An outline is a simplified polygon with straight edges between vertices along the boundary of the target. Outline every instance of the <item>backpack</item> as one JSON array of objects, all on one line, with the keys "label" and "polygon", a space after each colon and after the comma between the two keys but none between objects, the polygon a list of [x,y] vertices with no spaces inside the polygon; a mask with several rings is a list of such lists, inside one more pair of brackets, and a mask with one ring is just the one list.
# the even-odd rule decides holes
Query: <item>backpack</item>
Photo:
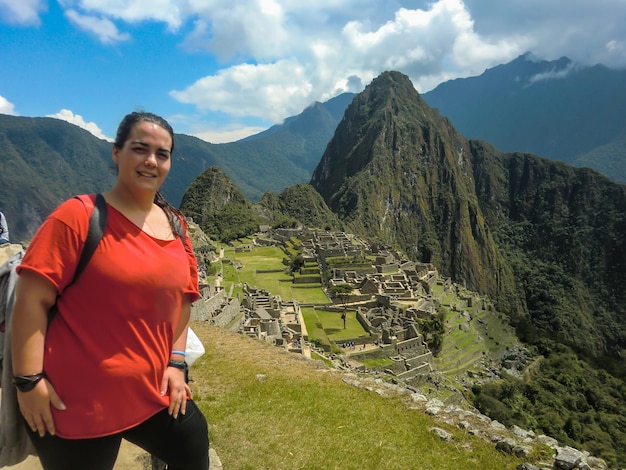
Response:
[{"label": "backpack", "polygon": [[[15,295],[15,287],[17,276],[15,269],[20,264],[25,251],[18,245],[3,245],[2,250],[11,250],[9,259],[0,265],[0,386],[1,390],[0,421],[0,467],[15,465],[25,459],[30,455],[37,455],[26,432],[17,402],[16,390],[12,385],[4,386],[2,384],[11,384],[12,370],[10,351],[11,316]],[[70,285],[76,281],[87,265],[103,235],[107,219],[107,209],[106,202],[101,194],[97,194],[93,210],[90,216],[88,232],[75,272]],[[49,321],[53,318],[56,308],[56,303],[50,310]],[[19,250],[14,249],[19,246]]]}]

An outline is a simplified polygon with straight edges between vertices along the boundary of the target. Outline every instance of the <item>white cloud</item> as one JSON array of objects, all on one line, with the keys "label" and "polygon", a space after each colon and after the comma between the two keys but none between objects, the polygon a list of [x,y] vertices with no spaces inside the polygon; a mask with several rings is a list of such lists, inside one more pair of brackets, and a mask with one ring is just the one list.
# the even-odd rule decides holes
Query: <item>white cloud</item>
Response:
[{"label": "white cloud", "polygon": [[177,0],[58,0],[60,5],[65,9],[70,10],[79,10],[90,16],[109,17],[131,23],[149,20],[164,22],[173,30],[177,29],[180,25],[184,16],[194,13],[183,9],[188,2]]},{"label": "white cloud", "polygon": [[408,75],[418,90],[424,92],[449,79],[480,74],[487,68],[507,62],[528,51],[549,60],[565,55],[581,63],[595,62],[626,67],[625,38],[626,12],[623,0],[553,0],[403,0],[319,0],[313,3],[297,0],[108,0],[58,0],[67,15],[77,26],[98,36],[101,41],[110,43],[128,39],[129,35],[119,32],[116,23],[123,21],[130,25],[144,21],[161,22],[184,36],[181,49],[198,54],[209,54],[208,63],[217,57],[220,69],[203,77],[189,77],[189,84],[169,93],[177,101],[194,105],[200,113],[221,112],[231,116],[257,116],[277,122],[297,113],[314,101],[325,101],[344,91],[356,92],[385,70],[398,70]]},{"label": "white cloud", "polygon": [[233,142],[258,133],[265,131],[268,126],[255,125],[241,121],[233,121],[226,117],[224,118],[230,121],[214,120],[207,122],[206,117],[198,114],[187,115],[183,114],[167,115],[167,121],[173,126],[176,133],[179,133],[178,129],[183,127],[185,131],[180,133],[194,136],[208,142],[215,144]]},{"label": "white cloud", "polygon": [[2,96],[0,96],[0,114],[15,115],[17,115],[14,109],[14,105],[5,98]]},{"label": "white cloud", "polygon": [[200,110],[220,111],[233,116],[256,116],[268,118],[276,123],[293,114],[294,110],[300,111],[311,102],[312,85],[309,81],[307,71],[297,62],[285,60],[270,64],[255,65],[247,64],[237,65],[221,71],[216,75],[204,77],[182,91],[171,91],[171,95],[180,102],[193,104]]},{"label": "white cloud", "polygon": [[126,33],[120,33],[114,23],[105,18],[98,18],[91,16],[86,16],[81,14],[74,10],[67,10],[64,15],[75,25],[82,30],[95,35],[102,43],[107,44],[121,42],[130,39],[130,35]]},{"label": "white cloud", "polygon": [[36,25],[40,24],[40,19],[39,14],[47,10],[47,5],[45,0],[0,0],[0,17],[5,21],[12,24],[25,25]]},{"label": "white cloud", "polygon": [[235,125],[230,128],[217,128],[202,132],[195,133],[194,136],[211,143],[225,143],[234,142],[259,133],[264,131],[268,128],[262,127],[238,127]]},{"label": "white cloud", "polygon": [[529,79],[530,84],[537,82],[558,79],[562,79],[567,77],[570,73],[578,68],[577,64],[572,62],[562,69],[559,70],[555,69],[542,73],[536,74]]},{"label": "white cloud", "polygon": [[[418,90],[427,91],[449,77],[482,72],[485,68],[510,59],[524,52],[525,42],[509,40],[487,41],[475,33],[471,16],[461,0],[441,0],[425,9],[400,9],[391,15],[387,12],[377,24],[373,16],[367,16],[378,2],[363,2],[363,11],[350,10],[343,25],[337,25],[337,18],[330,22],[324,12],[328,5],[322,5],[319,9],[307,4],[309,15],[300,9],[302,4],[286,1],[269,3],[273,7],[262,9],[258,1],[255,8],[242,9],[236,5],[230,7],[224,4],[198,21],[186,44],[198,48],[202,47],[220,54],[223,60],[246,58],[248,63],[239,63],[222,69],[215,74],[200,78],[183,90],[172,91],[171,96],[183,103],[193,104],[200,110],[220,111],[235,116],[260,116],[279,122],[286,117],[297,113],[314,101],[324,101],[344,91],[359,92],[348,82],[367,84],[384,70],[399,70],[409,75]],[[357,4],[353,2],[341,2],[343,6]]]},{"label": "white cloud", "polygon": [[614,50],[604,47],[612,41],[623,41],[626,36],[626,3],[622,0],[564,0],[560,1],[530,0],[464,0],[475,21],[476,32],[483,37],[502,38],[514,36],[525,37],[528,44],[528,50],[545,59],[556,59],[565,55],[576,62],[591,65],[602,63],[609,66],[626,67],[626,55],[623,50]]},{"label": "white cloud", "polygon": [[86,122],[82,116],[74,113],[71,110],[63,109],[58,112],[58,113],[45,116],[58,119],[63,120],[82,128],[88,131],[95,136],[99,138],[104,140],[113,141],[113,139],[106,136],[103,133],[96,123],[92,122]]}]

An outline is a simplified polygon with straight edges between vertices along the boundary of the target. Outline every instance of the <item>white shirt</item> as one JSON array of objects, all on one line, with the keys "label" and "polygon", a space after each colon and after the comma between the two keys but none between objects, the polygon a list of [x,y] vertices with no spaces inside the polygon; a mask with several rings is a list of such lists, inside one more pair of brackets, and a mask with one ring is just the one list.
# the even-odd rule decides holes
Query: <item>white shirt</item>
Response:
[{"label": "white shirt", "polygon": [[7,223],[6,218],[2,212],[0,212],[0,238],[4,238],[5,240],[9,241],[9,231]]}]

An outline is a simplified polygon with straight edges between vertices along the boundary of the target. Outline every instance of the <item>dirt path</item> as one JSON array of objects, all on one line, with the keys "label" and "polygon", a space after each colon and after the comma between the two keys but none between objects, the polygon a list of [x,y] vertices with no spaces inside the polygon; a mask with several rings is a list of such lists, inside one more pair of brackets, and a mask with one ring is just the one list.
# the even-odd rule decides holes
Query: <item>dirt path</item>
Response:
[{"label": "dirt path", "polygon": [[[150,469],[150,460],[148,454],[134,445],[123,440],[114,470],[143,470]],[[26,460],[15,466],[5,467],[13,470],[42,470],[42,467],[36,457],[29,456]]]}]

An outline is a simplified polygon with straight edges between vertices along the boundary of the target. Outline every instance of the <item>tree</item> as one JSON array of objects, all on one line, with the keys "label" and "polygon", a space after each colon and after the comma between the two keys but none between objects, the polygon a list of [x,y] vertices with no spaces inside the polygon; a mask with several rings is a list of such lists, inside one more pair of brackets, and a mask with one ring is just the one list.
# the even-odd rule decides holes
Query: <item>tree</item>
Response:
[{"label": "tree", "polygon": [[338,284],[330,287],[329,292],[334,301],[338,301],[342,303],[344,307],[344,311],[341,317],[343,321],[343,329],[346,329],[347,305],[350,299],[350,296],[353,290],[352,286],[348,284]]}]

